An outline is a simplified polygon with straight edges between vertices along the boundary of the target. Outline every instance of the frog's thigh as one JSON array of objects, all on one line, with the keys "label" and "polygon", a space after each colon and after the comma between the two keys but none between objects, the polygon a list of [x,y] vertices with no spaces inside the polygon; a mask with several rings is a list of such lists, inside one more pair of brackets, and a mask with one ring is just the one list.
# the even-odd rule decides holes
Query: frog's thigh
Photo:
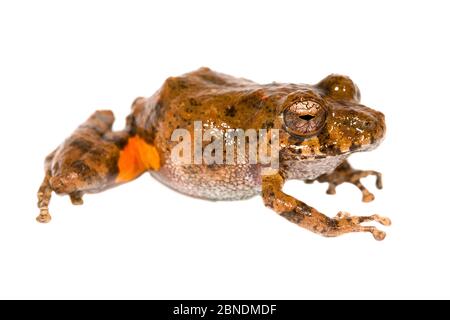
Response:
[{"label": "frog's thigh", "polygon": [[383,240],[385,237],[385,232],[379,230],[373,226],[361,226],[362,222],[375,221],[388,226],[390,222],[389,218],[384,218],[377,215],[365,216],[351,216],[346,213],[339,213],[335,218],[329,218],[315,209],[289,195],[286,194],[281,190],[285,179],[279,174],[268,176],[263,176],[262,181],[262,195],[265,205],[271,208],[289,221],[309,230],[327,237],[333,237],[352,232],[371,232],[376,240]]},{"label": "frog's thigh", "polygon": [[69,195],[73,204],[82,204],[82,194],[98,192],[119,184],[133,180],[147,170],[154,170],[159,168],[159,156],[154,147],[137,136],[131,136],[126,132],[112,132],[111,128],[114,121],[114,117],[111,111],[97,111],[70,136],[63,144],[47,157],[45,164],[45,176],[38,193],[38,206],[41,213],[37,219],[40,222],[48,222],[51,218],[48,210],[48,206],[52,192]]}]

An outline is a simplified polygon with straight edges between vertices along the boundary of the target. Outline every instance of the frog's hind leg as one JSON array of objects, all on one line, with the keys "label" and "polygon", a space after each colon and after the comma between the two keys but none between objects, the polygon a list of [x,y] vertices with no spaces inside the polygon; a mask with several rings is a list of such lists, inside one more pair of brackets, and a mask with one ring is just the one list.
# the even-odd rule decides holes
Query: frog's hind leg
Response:
[{"label": "frog's hind leg", "polygon": [[133,133],[128,126],[125,131],[113,132],[112,127],[114,117],[111,111],[103,110],[96,112],[84,123],[78,127],[70,137],[45,159],[45,176],[38,192],[38,205],[40,213],[36,221],[43,222],[49,222],[51,218],[48,208],[52,192],[69,196],[73,204],[78,205],[83,203],[82,196],[86,193],[96,193],[117,185],[133,180],[146,171],[159,169],[159,156],[154,146]]},{"label": "frog's hind leg", "polygon": [[48,206],[51,198],[52,190],[49,182],[51,175],[49,167],[50,163],[53,158],[55,151],[46,158],[45,165],[45,176],[43,182],[42,182],[37,194],[38,198],[38,207],[40,211],[39,215],[36,219],[40,222],[45,223],[50,221],[51,217],[48,210]]},{"label": "frog's hind leg", "polygon": [[357,170],[353,169],[347,161],[345,161],[337,167],[334,171],[328,174],[324,174],[320,176],[314,180],[307,180],[306,183],[312,183],[313,181],[317,181],[323,183],[328,181],[329,185],[327,191],[328,194],[336,194],[336,187],[341,184],[347,182],[352,184],[356,186],[362,193],[362,201],[367,203],[375,199],[374,195],[361,183],[360,179],[368,176],[372,175],[376,177],[376,186],[378,189],[382,189],[382,176],[379,172],[371,170]]}]

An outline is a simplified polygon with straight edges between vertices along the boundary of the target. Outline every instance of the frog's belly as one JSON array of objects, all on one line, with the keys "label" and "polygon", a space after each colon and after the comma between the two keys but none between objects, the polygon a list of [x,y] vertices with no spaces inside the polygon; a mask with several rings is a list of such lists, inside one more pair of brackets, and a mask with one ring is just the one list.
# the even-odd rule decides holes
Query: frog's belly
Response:
[{"label": "frog's belly", "polygon": [[174,164],[169,161],[162,166],[158,172],[150,172],[155,178],[164,184],[182,193],[195,197],[212,200],[237,200],[251,197],[260,193],[261,189],[260,166],[247,164],[243,165],[188,165],[180,165]]},{"label": "frog's belly", "polygon": [[[261,193],[261,168],[257,165],[244,164],[242,165],[178,165],[173,163],[169,160],[158,171],[150,172],[154,177],[164,184],[182,193],[195,197],[212,200],[236,200],[248,198]],[[323,174],[331,172],[348,157],[348,154],[320,159],[308,160],[291,159],[283,161],[280,168],[288,179],[299,179],[303,180],[314,179]]]}]

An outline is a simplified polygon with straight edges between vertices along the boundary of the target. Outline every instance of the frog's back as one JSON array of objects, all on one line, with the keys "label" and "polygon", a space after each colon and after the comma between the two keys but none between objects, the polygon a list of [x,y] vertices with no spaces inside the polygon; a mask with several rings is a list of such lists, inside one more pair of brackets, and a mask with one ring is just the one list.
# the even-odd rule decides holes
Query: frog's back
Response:
[{"label": "frog's back", "polygon": [[[192,138],[194,137],[194,121],[201,121],[203,129],[215,129],[223,131],[227,129],[254,129],[271,128],[279,105],[279,101],[285,97],[289,85],[260,85],[249,80],[233,77],[215,72],[204,67],[196,71],[177,77],[168,78],[159,91],[147,100],[145,107],[135,113],[136,123],[139,132],[148,138],[157,148],[161,156],[161,170],[152,173],[156,178],[171,187],[183,193],[193,196],[210,199],[239,199],[251,197],[259,192],[261,182],[259,165],[246,163],[242,164],[176,164],[171,158],[171,149],[180,142],[171,140],[172,133],[175,129],[182,128],[188,130]],[[210,142],[202,142],[205,147]]]}]

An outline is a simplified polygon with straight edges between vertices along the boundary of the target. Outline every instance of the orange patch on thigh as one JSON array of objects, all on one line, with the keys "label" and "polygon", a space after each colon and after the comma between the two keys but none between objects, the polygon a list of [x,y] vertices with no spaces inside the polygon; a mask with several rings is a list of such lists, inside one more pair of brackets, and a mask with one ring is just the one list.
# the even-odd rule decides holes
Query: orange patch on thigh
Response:
[{"label": "orange patch on thigh", "polygon": [[159,154],[155,146],[149,144],[143,139],[138,136],[130,137],[126,146],[120,152],[120,156],[118,162],[119,173],[116,179],[116,183],[125,182],[135,179],[144,172],[150,170],[158,170],[160,167],[160,159]]}]

